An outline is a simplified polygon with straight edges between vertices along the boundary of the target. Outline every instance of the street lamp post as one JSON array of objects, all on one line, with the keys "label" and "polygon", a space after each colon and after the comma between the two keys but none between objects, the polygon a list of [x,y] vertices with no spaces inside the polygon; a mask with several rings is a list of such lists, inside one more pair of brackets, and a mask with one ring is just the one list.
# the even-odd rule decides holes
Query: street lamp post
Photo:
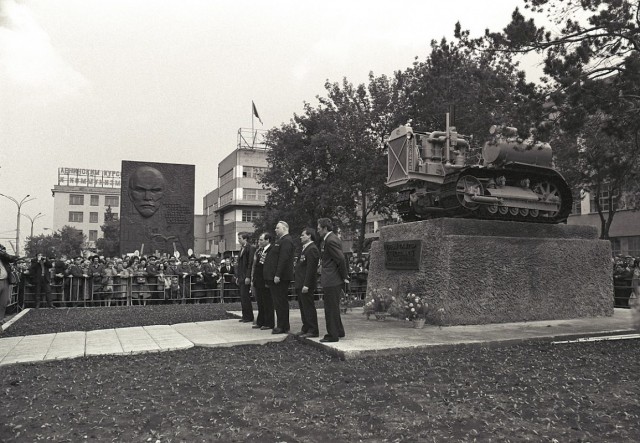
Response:
[{"label": "street lamp post", "polygon": [[16,255],[19,255],[20,243],[19,244],[20,236],[20,222],[21,208],[24,203],[31,201],[35,199],[35,197],[29,198],[31,196],[28,194],[19,201],[13,197],[0,193],[0,195],[14,202],[17,206],[18,210],[17,214],[16,231],[16,244],[15,249]]},{"label": "street lamp post", "polygon": [[34,222],[39,218],[44,216],[45,215],[40,212],[33,217],[27,214],[21,214],[23,215],[29,219],[31,223],[31,226],[30,237],[33,238]]}]

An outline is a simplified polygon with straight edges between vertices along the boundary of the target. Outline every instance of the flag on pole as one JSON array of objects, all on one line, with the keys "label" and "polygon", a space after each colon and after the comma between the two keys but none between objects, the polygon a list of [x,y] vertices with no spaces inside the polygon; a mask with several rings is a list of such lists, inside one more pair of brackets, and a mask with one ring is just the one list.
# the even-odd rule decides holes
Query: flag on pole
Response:
[{"label": "flag on pole", "polygon": [[253,101],[252,102],[252,108],[254,116],[259,120],[262,125],[263,123],[259,115],[255,105]]}]

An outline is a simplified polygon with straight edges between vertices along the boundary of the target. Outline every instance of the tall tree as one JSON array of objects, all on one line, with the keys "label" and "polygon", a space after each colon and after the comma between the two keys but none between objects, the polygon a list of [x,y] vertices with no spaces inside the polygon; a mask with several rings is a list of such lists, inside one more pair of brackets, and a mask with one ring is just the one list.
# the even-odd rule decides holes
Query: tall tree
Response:
[{"label": "tall tree", "polygon": [[338,166],[346,160],[346,155],[341,151],[336,128],[336,122],[328,111],[320,107],[315,108],[305,103],[305,114],[294,116],[290,122],[268,132],[266,139],[270,149],[267,158],[270,167],[261,177],[260,182],[267,187],[273,189],[265,203],[265,215],[256,221],[255,225],[258,230],[272,231],[278,219],[288,221],[291,232],[299,232],[303,227],[314,226],[319,217],[334,217],[342,215],[351,200],[351,192],[341,184],[341,175]]},{"label": "tall tree", "polygon": [[365,229],[368,218],[373,214],[391,215],[395,201],[395,195],[385,186],[387,170],[387,159],[385,153],[385,140],[393,128],[398,118],[395,114],[400,107],[400,92],[392,80],[385,76],[376,77],[370,72],[368,85],[361,84],[356,87],[344,78],[342,84],[326,82],[327,98],[320,98],[320,102],[332,113],[336,122],[342,152],[347,155],[348,161],[339,166],[344,180],[352,191],[352,197],[355,204],[348,207],[348,228],[358,234],[355,249],[358,254],[362,253],[365,247]]},{"label": "tall tree", "polygon": [[550,31],[536,24],[535,18],[526,19],[518,9],[513,12],[511,23],[501,32],[486,31],[484,43],[491,53],[501,52],[520,53],[537,52],[545,55],[544,71],[550,78],[549,93],[559,112],[558,117],[564,129],[582,128],[586,116],[600,111],[620,120],[617,127],[627,127],[630,123],[635,131],[640,123],[640,56],[640,2],[628,0],[524,0],[525,7],[539,19],[549,21],[558,27],[559,31]]},{"label": "tall tree", "polygon": [[578,188],[588,192],[601,221],[600,238],[609,239],[609,231],[616,212],[620,209],[637,207],[640,184],[638,180],[640,174],[637,166],[640,152],[632,140],[621,141],[601,130],[602,120],[608,118],[603,113],[597,113],[586,117],[586,124],[581,136],[577,138],[566,132],[558,132],[553,143],[563,147],[557,155],[557,163],[561,165],[566,178]]},{"label": "tall tree", "polygon": [[385,214],[392,210],[393,200],[384,184],[386,180],[386,158],[384,152],[384,138],[390,132],[394,108],[399,91],[391,80],[384,76],[376,78],[370,73],[368,86],[363,84],[356,86],[344,79],[342,83],[325,83],[327,97],[318,97],[320,104],[316,108],[306,103],[304,115],[296,116],[290,123],[270,132],[267,138],[271,149],[268,159],[271,168],[262,176],[262,183],[275,190],[270,195],[266,203],[266,216],[255,224],[258,229],[271,229],[278,219],[288,220],[293,231],[299,230],[306,226],[314,226],[319,217],[330,217],[340,224],[360,234],[355,248],[361,251],[364,241],[366,219],[374,212]]},{"label": "tall tree", "polygon": [[119,220],[115,219],[110,206],[108,206],[105,215],[105,221],[101,228],[104,236],[96,241],[96,248],[101,251],[103,255],[112,257],[119,254],[120,244],[120,225]]},{"label": "tall tree", "polygon": [[[555,146],[559,161],[558,166],[569,176],[574,177],[573,184],[596,194],[596,202],[604,189],[627,186],[640,169],[639,155],[640,105],[640,2],[627,0],[524,0],[525,6],[537,19],[547,20],[558,26],[559,31],[554,32],[537,25],[534,18],[526,19],[518,9],[513,12],[511,23],[500,32],[487,31],[484,38],[473,43],[491,53],[520,53],[537,52],[545,55],[544,67],[547,99],[555,106],[550,116],[556,125],[556,139],[566,141]],[[602,222],[601,238],[606,238],[616,211],[606,210],[595,204]],[[575,166],[582,167],[579,174],[575,174]],[[625,170],[625,180],[619,174],[620,170]]]},{"label": "tall tree", "polygon": [[60,244],[56,253],[60,255],[75,256],[81,254],[83,246],[86,242],[86,235],[83,234],[82,231],[67,225],[60,229],[58,234],[60,237]]},{"label": "tall tree", "polygon": [[54,234],[46,235],[42,234],[28,238],[25,244],[25,251],[28,256],[36,256],[39,252],[48,257],[55,256],[59,248],[60,242],[59,235]]},{"label": "tall tree", "polygon": [[495,57],[469,43],[469,31],[462,31],[459,22],[455,30],[456,40],[450,42],[445,39],[431,42],[431,52],[424,62],[415,61],[413,66],[401,73],[401,83],[406,99],[406,117],[412,120],[412,126],[418,130],[426,131],[443,130],[445,126],[445,115],[454,105],[455,113],[455,126],[460,133],[473,136],[479,143],[489,137],[489,128],[496,123],[518,127],[522,136],[528,136],[530,128],[536,123],[536,115],[542,113],[542,100],[538,99],[539,90],[534,84],[526,81],[524,72],[518,69],[518,64],[509,53],[500,53]]},{"label": "tall tree", "polygon": [[58,256],[62,255],[73,256],[79,255],[86,240],[86,236],[82,234],[82,231],[68,225],[50,235],[40,235],[28,239],[25,249],[29,255],[35,255],[38,253],[42,253],[48,256]]}]

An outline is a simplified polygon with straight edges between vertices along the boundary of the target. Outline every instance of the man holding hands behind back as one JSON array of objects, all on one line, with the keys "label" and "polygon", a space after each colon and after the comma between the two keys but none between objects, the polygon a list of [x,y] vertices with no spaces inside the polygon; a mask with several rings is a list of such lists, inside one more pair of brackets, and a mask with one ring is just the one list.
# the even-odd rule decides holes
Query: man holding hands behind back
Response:
[{"label": "man holding hands behind back", "polygon": [[319,218],[317,224],[317,229],[318,235],[322,238],[321,247],[321,260],[322,264],[321,273],[321,284],[323,288],[324,294],[323,298],[324,304],[327,334],[319,342],[338,342],[340,338],[346,336],[340,315],[340,299],[344,284],[349,282],[348,272],[344,255],[340,239],[333,232],[333,224],[329,218]]},{"label": "man holding hands behind back", "polygon": [[314,294],[317,284],[317,271],[320,253],[314,242],[315,238],[315,230],[311,228],[305,228],[301,233],[300,238],[302,245],[302,250],[295,267],[295,287],[302,319],[302,330],[296,334],[302,338],[315,337],[319,337],[319,332],[317,314],[314,301]]}]

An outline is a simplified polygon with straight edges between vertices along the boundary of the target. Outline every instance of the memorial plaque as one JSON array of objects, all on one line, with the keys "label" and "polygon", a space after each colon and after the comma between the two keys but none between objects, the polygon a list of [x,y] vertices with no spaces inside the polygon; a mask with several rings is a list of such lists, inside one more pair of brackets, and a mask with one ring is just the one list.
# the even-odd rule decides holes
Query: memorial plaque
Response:
[{"label": "memorial plaque", "polygon": [[194,207],[195,165],[123,161],[121,175],[122,179],[121,194],[120,239],[121,253],[130,253],[144,248],[141,252],[146,255],[159,251],[173,255],[176,250],[183,256],[194,246]]},{"label": "memorial plaque", "polygon": [[385,266],[387,269],[398,270],[419,270],[421,254],[421,248],[422,244],[421,240],[409,240],[405,241],[388,241],[384,242],[385,262]]}]

